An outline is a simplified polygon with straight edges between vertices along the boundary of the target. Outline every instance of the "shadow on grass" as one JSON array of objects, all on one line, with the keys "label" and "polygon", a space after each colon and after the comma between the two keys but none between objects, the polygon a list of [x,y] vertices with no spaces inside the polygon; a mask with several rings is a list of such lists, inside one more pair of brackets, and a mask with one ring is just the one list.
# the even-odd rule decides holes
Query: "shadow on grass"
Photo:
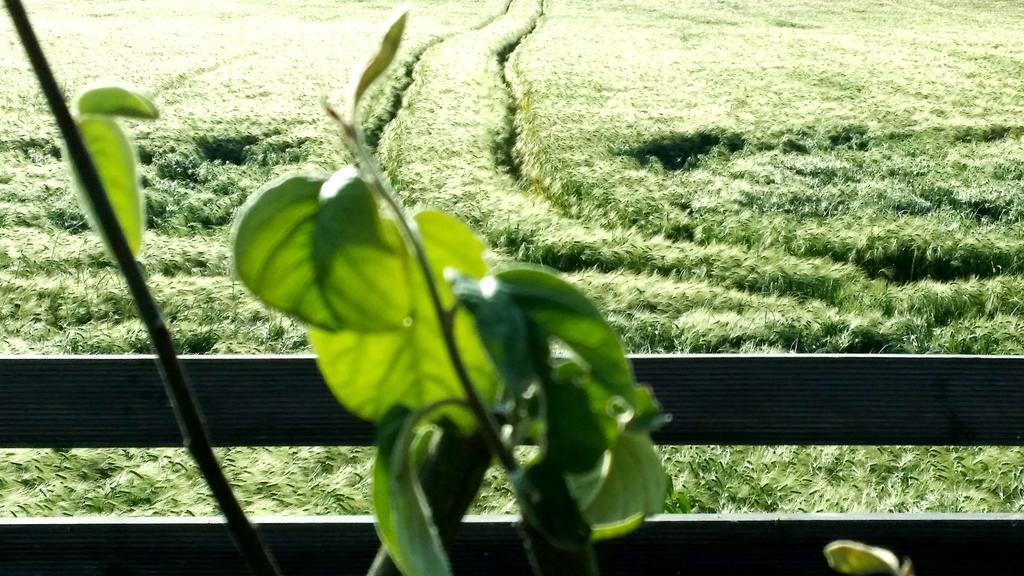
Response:
[{"label": "shadow on grass", "polygon": [[645,167],[651,166],[655,161],[668,171],[683,171],[692,169],[697,166],[704,157],[719,149],[729,154],[741,151],[746,145],[746,139],[738,133],[718,130],[703,130],[695,132],[660,136],[634,147],[619,151],[620,155],[631,157]]}]

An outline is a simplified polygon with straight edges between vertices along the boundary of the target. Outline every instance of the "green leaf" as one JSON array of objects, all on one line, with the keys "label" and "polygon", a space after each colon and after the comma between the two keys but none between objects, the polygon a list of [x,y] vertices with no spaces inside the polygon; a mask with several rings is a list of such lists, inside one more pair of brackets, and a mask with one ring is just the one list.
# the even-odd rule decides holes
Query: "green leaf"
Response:
[{"label": "green leaf", "polygon": [[459,273],[453,273],[450,279],[453,291],[464,307],[471,312],[485,348],[503,378],[514,398],[519,399],[526,395],[530,387],[538,379],[529,350],[526,318],[508,295],[491,276],[479,281]]},{"label": "green leaf", "polygon": [[591,530],[581,514],[579,507],[570,490],[559,464],[548,458],[543,458],[526,468],[522,468],[510,474],[509,478],[526,521],[550,543],[566,550],[582,550],[590,544]]},{"label": "green leaf", "polygon": [[404,31],[408,14],[408,6],[402,6],[398,10],[390,23],[377,51],[357,75],[353,85],[352,98],[352,107],[353,111],[357,108],[367,89],[380,77],[393,61],[398,50]]},{"label": "green leaf", "polygon": [[859,542],[844,540],[838,540],[827,545],[824,550],[829,566],[837,572],[853,576],[865,576],[883,574],[890,574],[894,576],[900,576],[900,567],[898,558],[890,551],[883,548],[869,546]]},{"label": "green leaf", "polygon": [[403,574],[410,576],[429,576],[451,574],[451,569],[427,501],[419,482],[415,460],[416,444],[424,444],[421,435],[416,434],[416,424],[424,414],[415,414],[403,406],[395,406],[382,420],[378,429],[377,452],[374,468],[373,497],[377,523],[377,531],[389,554]]},{"label": "green leaf", "polygon": [[524,407],[531,384],[540,383],[540,392],[537,396],[540,410],[535,416],[540,425],[537,435],[545,458],[557,463],[564,472],[583,473],[596,467],[617,437],[620,423],[608,406],[611,398],[592,381],[587,370],[574,361],[564,361],[553,367],[547,334],[527,320],[502,283],[489,276],[480,281],[452,273],[452,286],[464,306],[472,312],[487,351],[512,391],[518,406]]},{"label": "green leaf", "polygon": [[145,119],[155,119],[159,117],[159,113],[154,103],[140,89],[124,84],[101,84],[97,83],[89,86],[80,93],[74,102],[74,109],[78,115],[96,114]]},{"label": "green leaf", "polygon": [[641,525],[645,517],[662,512],[669,489],[669,480],[662,467],[661,460],[647,434],[627,431],[619,437],[605,468],[598,473],[572,479],[571,485],[583,509],[583,515],[593,530],[593,539],[598,540],[619,537]]},{"label": "green leaf", "polygon": [[[411,273],[412,306],[409,322],[398,329],[376,333],[363,333],[350,330],[330,331],[311,329],[310,336],[320,369],[333,393],[348,410],[365,419],[375,422],[396,404],[416,409],[444,399],[464,397],[463,390],[450,361],[438,319],[430,301],[422,274],[415,267]],[[415,216],[435,275],[441,277],[445,268],[453,267],[466,274],[482,276],[486,271],[481,245],[463,223],[451,217],[439,217],[437,213],[425,212]],[[459,313],[455,319],[455,333],[461,356],[472,380],[484,400],[491,403],[498,391],[497,376],[469,315]],[[461,413],[451,418],[465,429],[474,428],[475,422]],[[438,287],[448,302],[455,298],[445,282]],[[451,238],[473,237],[474,242],[452,243]]]},{"label": "green leaf", "polygon": [[242,208],[233,231],[235,266],[239,279],[267,305],[294,316],[310,325],[327,330],[348,329],[363,332],[384,332],[403,326],[411,312],[406,252],[394,221],[381,217],[374,195],[353,167],[341,170],[328,180],[318,176],[292,175],[273,181],[251,197]]},{"label": "green leaf", "polygon": [[587,364],[596,382],[608,390],[610,394],[619,396],[633,405],[635,390],[633,375],[620,340],[596,305],[580,291],[548,270],[537,267],[514,267],[497,272],[495,276],[509,292],[518,306],[523,309],[529,318],[547,332],[565,343]]},{"label": "green leaf", "polygon": [[376,197],[353,166],[338,171],[322,187],[320,193],[320,208],[316,216],[314,254],[318,279],[327,297],[325,301],[345,327],[370,331],[395,327],[407,321],[410,305],[407,267],[410,262],[396,223],[392,219],[381,217]]},{"label": "green leaf", "polygon": [[[601,463],[618,434],[617,424],[613,417],[594,403],[585,387],[594,385],[583,368],[574,362],[562,362],[558,367],[541,373],[541,380],[544,433],[541,444],[545,459],[550,461],[564,473],[582,473],[592,470]],[[536,364],[546,363],[549,355],[546,344],[538,344],[534,338],[534,356]]]},{"label": "green leaf", "polygon": [[[116,121],[106,116],[86,115],[79,119],[78,126],[85,145],[97,170],[105,191],[133,255],[137,255],[141,249],[145,220],[140,180],[137,171],[137,155],[134,147]],[[80,202],[90,224],[96,230],[100,230],[92,204],[73,167],[71,171]]]},{"label": "green leaf", "polygon": [[[489,269],[483,257],[487,246],[470,228],[457,218],[446,213],[434,210],[425,210],[417,213],[413,220],[428,244],[428,254],[434,274],[435,283],[439,286],[446,286],[449,280],[446,270],[451,269],[464,276],[475,279],[481,279],[488,274]],[[446,307],[451,307],[455,301],[452,291],[446,288],[441,291],[442,304]]]},{"label": "green leaf", "polygon": [[637,386],[634,398],[634,416],[628,423],[628,429],[649,432],[659,429],[672,420],[671,415],[662,413],[660,404],[655,397],[652,389],[648,385]]}]

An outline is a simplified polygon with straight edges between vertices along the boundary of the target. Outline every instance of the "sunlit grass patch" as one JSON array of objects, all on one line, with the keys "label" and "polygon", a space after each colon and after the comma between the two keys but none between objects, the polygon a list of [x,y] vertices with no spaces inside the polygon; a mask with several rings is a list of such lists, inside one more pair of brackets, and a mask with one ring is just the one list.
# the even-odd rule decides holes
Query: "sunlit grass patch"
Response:
[{"label": "sunlit grass patch", "polygon": [[701,2],[651,8],[641,3],[630,4],[630,18],[612,17],[619,11],[572,0],[552,4],[544,23],[512,60],[520,139],[515,149],[526,172],[564,214],[607,225],[629,226],[677,239],[777,248],[799,257],[823,257],[856,265],[873,277],[899,282],[927,279],[943,280],[1016,273],[1020,260],[1020,168],[1024,155],[1019,120],[1023,105],[1009,94],[1020,93],[1019,64],[1001,55],[999,40],[1018,40],[1000,22],[1021,17],[1019,9],[1001,3],[981,12],[943,4],[942,11],[921,10],[916,4],[894,7],[902,24],[898,31],[878,24],[876,10],[839,2],[826,11],[813,3],[737,5],[723,12],[720,6]]},{"label": "sunlit grass patch", "polygon": [[[176,313],[174,331],[184,352],[298,352],[308,348],[299,328],[260,309],[231,278],[227,232],[239,204],[267,180],[289,169],[327,170],[347,160],[322,109],[321,98],[337,102],[348,83],[350,69],[366,57],[366,39],[374,37],[392,7],[381,3],[311,3],[296,0],[269,5],[244,3],[233,8],[194,1],[122,5],[114,11],[93,3],[70,7],[62,2],[36,2],[32,7],[34,21],[68,94],[99,78],[129,81],[151,91],[162,112],[158,125],[128,125],[139,144],[149,232],[141,263],[165,306]],[[148,347],[112,264],[86,223],[68,180],[55,130],[19,46],[13,43],[0,50],[0,66],[7,82],[0,92],[0,116],[5,124],[0,144],[0,258],[4,279],[0,286],[0,353],[59,353],[148,352]],[[473,27],[497,15],[506,4],[498,0],[472,4],[431,0],[420,2],[397,68],[372,97],[364,112],[370,116],[386,115],[420,51],[448,34]]]}]

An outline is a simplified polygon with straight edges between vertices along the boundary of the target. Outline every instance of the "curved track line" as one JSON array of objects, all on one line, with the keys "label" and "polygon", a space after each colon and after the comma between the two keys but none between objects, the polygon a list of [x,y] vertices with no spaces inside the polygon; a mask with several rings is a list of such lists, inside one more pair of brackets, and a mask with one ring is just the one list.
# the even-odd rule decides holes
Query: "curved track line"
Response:
[{"label": "curved track line", "polygon": [[566,270],[597,268],[604,270],[624,269],[712,279],[724,285],[757,294],[781,294],[836,303],[844,298],[843,288],[864,280],[857,270],[829,262],[776,258],[766,267],[761,254],[727,247],[674,243],[664,238],[642,234],[634,229],[598,227],[564,214],[539,191],[519,184],[509,168],[501,166],[500,157],[517,144],[508,132],[509,114],[517,105],[503,76],[499,54],[508,56],[536,26],[542,7],[541,1],[515,0],[511,5],[509,14],[481,30],[464,33],[436,45],[423,55],[407,94],[408,101],[384,134],[377,154],[407,204],[425,205],[455,213],[481,233],[496,250],[526,260]]},{"label": "curved track line", "polygon": [[[364,128],[367,141],[371,148],[376,150],[380,140],[389,125],[393,122],[404,105],[407,91],[413,82],[416,70],[424,54],[433,47],[461,33],[453,32],[429,39],[423,42],[413,50],[411,56],[400,64],[401,72],[390,88],[386,103],[365,120]],[[486,17],[468,30],[472,31],[481,30],[508,13],[513,0],[508,0],[503,9]]]}]

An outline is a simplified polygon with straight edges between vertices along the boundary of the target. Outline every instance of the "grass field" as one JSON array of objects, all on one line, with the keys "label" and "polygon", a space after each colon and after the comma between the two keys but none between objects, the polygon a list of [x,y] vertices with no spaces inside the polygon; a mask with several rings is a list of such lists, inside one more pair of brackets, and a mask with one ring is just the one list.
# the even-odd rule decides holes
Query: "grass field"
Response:
[{"label": "grass field", "polygon": [[[439,207],[462,215],[493,247],[495,261],[515,258],[557,266],[600,301],[633,352],[939,352],[991,354],[1024,352],[1024,30],[1024,4],[1004,1],[911,0],[897,4],[814,0],[743,1],[493,0],[481,2],[418,1],[400,64],[367,108],[368,122],[382,162],[408,205]],[[133,126],[144,164],[150,232],[142,261],[185,353],[293,353],[309,351],[300,326],[263,310],[230,278],[226,232],[237,205],[267,178],[302,166],[328,168],[347,161],[320,109],[321,97],[338,102],[352,66],[364,58],[391,3],[302,1],[136,2],[40,0],[29,4],[68,94],[95,78],[119,78],[152,88],[164,116],[155,123]],[[19,49],[3,20],[0,67],[6,81],[0,96],[0,354],[146,352],[149,348],[115,271],[86,227],[67,183],[53,129]],[[679,492],[669,507],[705,511],[1024,510],[1023,455],[1003,448],[678,448],[663,451]],[[0,464],[0,515],[212,513],[191,463],[177,450],[4,451]],[[259,513],[368,512],[368,451],[360,449],[237,449],[224,452],[227,467],[249,509]],[[493,480],[480,501],[483,510],[509,510],[506,488]]]}]

